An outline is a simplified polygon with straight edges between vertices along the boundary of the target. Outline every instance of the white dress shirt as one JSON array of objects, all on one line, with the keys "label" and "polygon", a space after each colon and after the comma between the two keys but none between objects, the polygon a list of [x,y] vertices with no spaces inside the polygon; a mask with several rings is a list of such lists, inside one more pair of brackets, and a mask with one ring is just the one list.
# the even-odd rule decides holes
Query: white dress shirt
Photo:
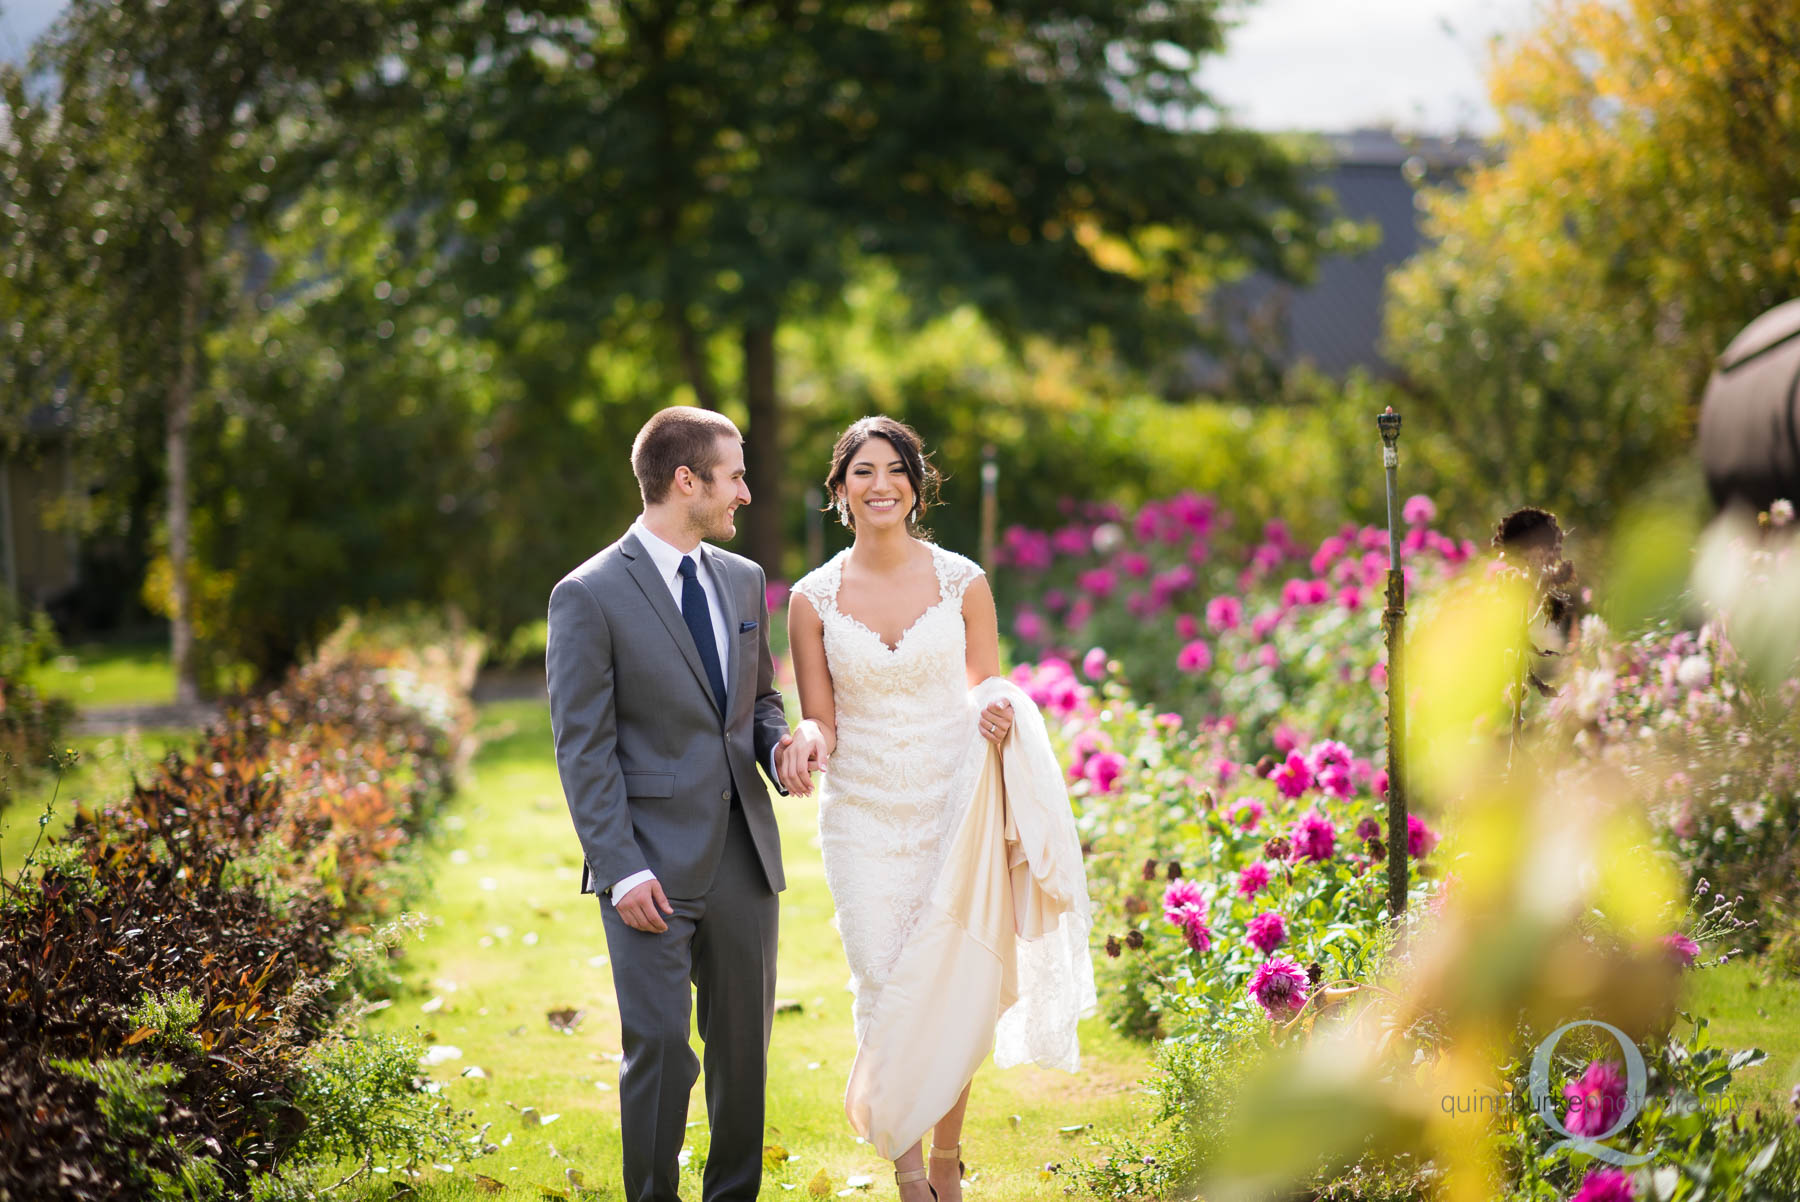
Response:
[{"label": "white dress shirt", "polygon": [[[691,556],[696,562],[696,578],[706,598],[712,622],[721,674],[728,696],[731,688],[730,672],[730,633],[726,627],[728,621],[709,548],[702,542],[691,552],[684,552],[651,532],[639,518],[629,532],[636,535],[669,588],[677,610],[682,611],[682,580],[679,569],[682,558]],[[645,869],[624,878],[610,887],[609,896],[615,902],[640,884],[655,879],[653,871]],[[772,752],[768,773],[772,780],[777,779]]]}]

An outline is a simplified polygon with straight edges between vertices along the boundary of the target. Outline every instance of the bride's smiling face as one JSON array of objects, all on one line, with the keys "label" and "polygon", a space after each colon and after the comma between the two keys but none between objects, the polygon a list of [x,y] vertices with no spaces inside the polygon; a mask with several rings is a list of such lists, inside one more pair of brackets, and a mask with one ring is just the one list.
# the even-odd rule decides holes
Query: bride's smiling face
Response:
[{"label": "bride's smiling face", "polygon": [[916,500],[916,491],[900,454],[891,442],[882,437],[870,437],[852,458],[845,477],[844,494],[851,515],[858,528],[881,529],[892,526],[904,526]]}]

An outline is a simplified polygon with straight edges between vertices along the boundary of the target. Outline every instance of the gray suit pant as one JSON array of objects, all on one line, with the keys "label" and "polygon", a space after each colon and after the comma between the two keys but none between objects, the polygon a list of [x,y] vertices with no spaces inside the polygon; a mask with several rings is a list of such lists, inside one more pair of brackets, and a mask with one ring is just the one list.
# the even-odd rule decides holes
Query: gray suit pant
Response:
[{"label": "gray suit pant", "polygon": [[685,1135],[689,1096],[700,1066],[689,1045],[690,981],[696,992],[698,1030],[703,1041],[710,1144],[702,1181],[704,1202],[753,1202],[761,1185],[767,1062],[776,980],[778,900],[770,889],[739,805],[733,802],[725,851],[709,891],[699,899],[675,899],[664,934],[640,932],[627,926],[604,896],[601,902],[623,1032],[620,1092],[625,1197],[630,1202],[678,1202],[678,1157]]}]

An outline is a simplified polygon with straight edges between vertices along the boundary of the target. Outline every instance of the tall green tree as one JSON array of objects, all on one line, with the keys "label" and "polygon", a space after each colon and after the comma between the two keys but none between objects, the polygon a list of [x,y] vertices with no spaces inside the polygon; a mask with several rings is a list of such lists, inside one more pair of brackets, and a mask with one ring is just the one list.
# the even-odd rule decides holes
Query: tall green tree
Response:
[{"label": "tall green tree", "polygon": [[227,326],[249,270],[245,234],[261,215],[282,204],[317,166],[321,142],[334,128],[333,107],[346,101],[406,12],[403,6],[352,0],[75,0],[32,50],[26,70],[0,75],[0,286],[19,317],[3,329],[9,414],[59,399],[83,409],[85,427],[95,439],[142,427],[147,413],[161,419],[171,643],[180,700],[197,696],[192,616],[190,430],[207,400],[209,338]]},{"label": "tall green tree", "polygon": [[1548,504],[1583,523],[1597,523],[1686,452],[1712,359],[1759,312],[1800,294],[1800,10],[1788,0],[1558,0],[1545,6],[1540,25],[1497,55],[1489,88],[1502,125],[1491,162],[1469,173],[1465,188],[1428,194],[1427,223],[1435,245],[1393,275],[1386,319],[1393,355],[1407,370],[1433,421],[1454,432],[1480,486],[1509,503]]},{"label": "tall green tree", "polygon": [[506,308],[523,298],[602,344],[621,313],[652,321],[666,361],[677,366],[691,401],[717,407],[731,388],[742,398],[755,505],[749,511],[749,552],[773,570],[779,563],[783,475],[778,332],[784,323],[828,304],[860,261],[873,257],[895,267],[923,316],[971,301],[1007,336],[1098,337],[1140,360],[1194,339],[1210,284],[1251,264],[1290,278],[1304,272],[1319,243],[1319,208],[1287,154],[1265,137],[1229,128],[1193,79],[1196,61],[1222,47],[1222,4],[1214,0],[991,0],[972,4],[797,0],[563,0],[525,10],[491,6],[469,20],[437,25],[407,57],[417,131],[387,166],[394,192],[444,228],[457,284]]}]

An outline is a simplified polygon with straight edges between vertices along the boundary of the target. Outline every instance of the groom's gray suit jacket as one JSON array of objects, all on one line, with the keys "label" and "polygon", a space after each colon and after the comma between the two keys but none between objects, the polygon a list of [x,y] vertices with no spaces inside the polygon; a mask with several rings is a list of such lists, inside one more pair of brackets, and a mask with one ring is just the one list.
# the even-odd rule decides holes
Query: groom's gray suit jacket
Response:
[{"label": "groom's gray suit jacket", "polygon": [[764,573],[755,562],[705,544],[702,548],[719,592],[730,646],[720,650],[727,676],[727,703],[722,717],[691,634],[656,566],[634,534],[629,533],[560,580],[550,598],[546,665],[559,772],[593,885],[600,891],[648,867],[671,898],[704,896],[724,852],[734,791],[771,890],[785,888],[776,818],[758,770],[787,730],[780,694],[773,687]]}]

